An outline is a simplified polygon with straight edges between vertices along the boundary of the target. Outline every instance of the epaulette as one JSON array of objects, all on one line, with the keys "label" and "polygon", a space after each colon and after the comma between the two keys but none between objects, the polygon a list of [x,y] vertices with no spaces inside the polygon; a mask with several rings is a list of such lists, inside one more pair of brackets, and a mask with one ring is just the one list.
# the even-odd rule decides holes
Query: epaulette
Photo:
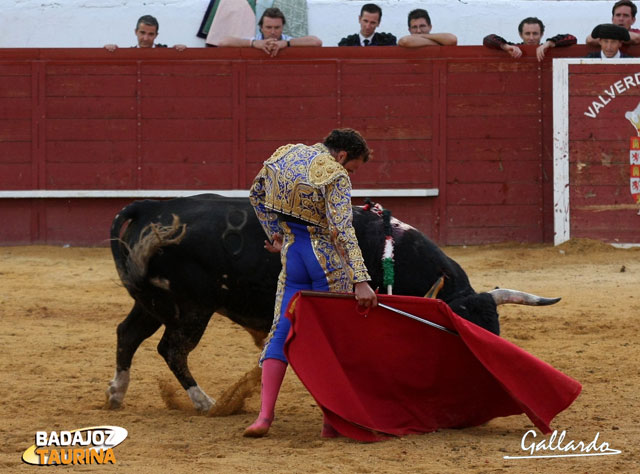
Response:
[{"label": "epaulette", "polygon": [[325,186],[327,184],[334,181],[340,176],[348,177],[348,174],[345,168],[341,165],[328,153],[323,153],[314,158],[309,168],[309,176],[310,184],[315,187]]},{"label": "epaulette", "polygon": [[376,33],[379,35],[378,38],[379,45],[396,45],[397,38],[393,35],[394,34],[382,32],[380,33]]},{"label": "epaulette", "polygon": [[297,145],[293,144],[287,144],[289,145],[284,145],[280,147],[272,154],[270,158],[265,161],[264,164],[271,163],[275,162],[276,161],[287,153],[288,153],[291,148]]}]

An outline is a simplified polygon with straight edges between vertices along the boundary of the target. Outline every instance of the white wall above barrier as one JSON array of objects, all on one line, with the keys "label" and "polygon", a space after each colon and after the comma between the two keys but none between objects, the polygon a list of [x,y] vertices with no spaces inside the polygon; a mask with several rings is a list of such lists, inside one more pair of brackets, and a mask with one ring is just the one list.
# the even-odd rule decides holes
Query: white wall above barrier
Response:
[{"label": "white wall above barrier", "polygon": [[[91,48],[113,43],[126,47],[136,45],[134,31],[136,19],[145,14],[156,16],[160,24],[158,42],[171,45],[179,43],[192,47],[204,47],[204,40],[195,36],[210,0],[147,0],[143,2],[127,0],[4,0],[0,17],[0,48]],[[579,1],[565,0],[434,0],[427,3],[402,0],[377,0],[377,4],[383,9],[383,17],[378,31],[389,32],[399,37],[407,34],[407,13],[416,8],[426,8],[430,15],[434,32],[448,32],[456,34],[460,45],[479,45],[487,34],[496,33],[513,42],[519,41],[516,25],[525,17],[537,16],[546,24],[545,38],[561,33],[572,33],[581,44],[596,24],[610,22],[612,1],[594,0]],[[358,15],[362,5],[369,2],[358,0],[308,0],[309,34],[320,37],[326,46],[336,46],[341,38],[358,31]]]}]

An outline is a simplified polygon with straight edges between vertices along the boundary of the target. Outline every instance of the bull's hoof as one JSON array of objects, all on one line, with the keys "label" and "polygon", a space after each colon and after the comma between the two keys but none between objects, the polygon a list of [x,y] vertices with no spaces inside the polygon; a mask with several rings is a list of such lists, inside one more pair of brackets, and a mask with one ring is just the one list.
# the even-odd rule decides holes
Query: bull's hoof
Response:
[{"label": "bull's hoof", "polygon": [[122,407],[123,399],[120,393],[116,393],[114,388],[110,383],[110,385],[105,392],[107,400],[106,401],[105,408],[110,409],[118,409]]},{"label": "bull's hoof", "polygon": [[109,383],[106,393],[107,400],[106,403],[106,408],[111,409],[117,409],[121,407],[128,388],[130,376],[128,370],[116,371],[113,379]]},{"label": "bull's hoof", "polygon": [[211,398],[203,391],[196,385],[186,390],[196,410],[201,413],[207,413],[212,409],[215,404],[215,400]]}]

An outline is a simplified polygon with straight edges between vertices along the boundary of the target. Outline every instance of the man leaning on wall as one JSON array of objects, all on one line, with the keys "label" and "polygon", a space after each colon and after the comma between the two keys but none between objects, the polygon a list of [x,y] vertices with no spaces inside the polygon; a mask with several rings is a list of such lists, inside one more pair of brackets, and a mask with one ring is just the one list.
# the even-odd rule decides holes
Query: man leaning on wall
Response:
[{"label": "man leaning on wall", "polygon": [[[166,48],[168,45],[155,43],[159,30],[159,24],[156,18],[150,15],[144,15],[138,19],[134,32],[137,39],[137,45],[134,47],[143,48],[154,48],[161,47]],[[108,44],[103,47],[111,52],[115,51],[119,47],[114,44]],[[172,47],[181,52],[188,47],[182,44],[177,44]]]},{"label": "man leaning on wall", "polygon": [[449,45],[453,46],[457,45],[457,37],[450,33],[431,33],[432,27],[430,16],[426,10],[422,9],[415,9],[410,12],[408,16],[408,27],[410,34],[399,39],[397,45],[409,48],[417,48],[427,46],[445,46]]},{"label": "man leaning on wall", "polygon": [[[547,50],[554,47],[566,47],[577,43],[575,36],[568,34],[559,34],[553,37],[547,39],[544,43],[540,44],[545,27],[542,21],[535,17],[527,17],[521,21],[517,28],[522,41],[519,45],[537,45],[536,54],[538,61],[543,61]],[[501,49],[509,54],[512,58],[517,59],[523,55],[522,50],[514,43],[508,42],[503,38],[495,34],[490,34],[485,37],[483,41],[483,46],[494,49]]]},{"label": "man leaning on wall", "polygon": [[[612,24],[625,28],[629,33],[629,39],[624,41],[623,45],[636,45],[640,44],[640,30],[631,27],[636,21],[637,7],[631,0],[620,0],[615,2],[612,8]],[[586,39],[586,44],[589,46],[600,48],[600,40],[590,35]]]},{"label": "man leaning on wall", "polygon": [[230,36],[222,38],[218,45],[220,47],[249,47],[259,49],[263,51],[271,57],[277,56],[278,52],[285,48],[294,47],[301,47],[305,46],[318,47],[322,46],[322,41],[315,36],[306,36],[296,38],[283,34],[283,30],[286,20],[284,15],[280,9],[273,7],[265,10],[258,23],[260,30],[258,34],[252,38],[242,38]]}]

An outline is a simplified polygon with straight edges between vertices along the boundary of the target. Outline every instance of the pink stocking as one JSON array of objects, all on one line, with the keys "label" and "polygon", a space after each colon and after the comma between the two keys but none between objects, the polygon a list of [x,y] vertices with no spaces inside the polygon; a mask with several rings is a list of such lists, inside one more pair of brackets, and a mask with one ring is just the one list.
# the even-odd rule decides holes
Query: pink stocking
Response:
[{"label": "pink stocking", "polygon": [[278,359],[271,358],[263,360],[262,369],[261,408],[259,415],[255,422],[245,430],[244,437],[262,437],[268,432],[274,417],[274,410],[278,395],[287,367],[286,363]]}]

